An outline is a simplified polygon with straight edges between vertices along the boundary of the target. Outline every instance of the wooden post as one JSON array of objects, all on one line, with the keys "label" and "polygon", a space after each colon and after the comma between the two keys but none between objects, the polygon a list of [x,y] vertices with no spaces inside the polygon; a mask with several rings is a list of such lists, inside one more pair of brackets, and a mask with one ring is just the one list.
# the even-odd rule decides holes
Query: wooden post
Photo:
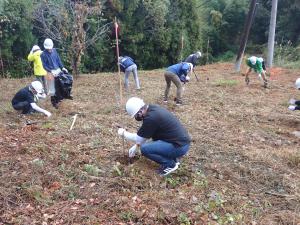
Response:
[{"label": "wooden post", "polygon": [[[116,45],[117,64],[118,68],[119,84],[120,104],[120,109],[122,110],[123,105],[123,101],[122,86],[122,80],[120,68],[119,59],[120,54],[119,53],[119,48],[118,31],[118,25],[116,17],[115,16],[115,21],[114,25],[115,27]],[[123,135],[122,140],[122,144],[124,156],[126,156],[125,147],[125,139]],[[121,120],[124,121],[122,118],[122,113],[121,116]]]},{"label": "wooden post", "polygon": [[119,83],[120,99],[120,106],[122,107],[123,102],[122,87],[122,79],[120,71],[119,58],[120,54],[119,56],[119,48],[118,31],[118,24],[116,18],[115,19],[115,24],[114,22],[115,29],[116,43],[116,47],[117,63],[118,69]]},{"label": "wooden post", "polygon": [[244,52],[246,47],[247,42],[250,30],[253,20],[255,13],[256,8],[258,3],[255,2],[258,0],[251,0],[250,8],[248,13],[246,22],[244,28],[243,34],[236,60],[235,66],[235,70],[239,73],[240,69]]},{"label": "wooden post", "polygon": [[0,49],[0,63],[2,75],[2,78],[4,78],[4,67],[2,58],[1,47]]},{"label": "wooden post", "polygon": [[209,58],[208,54],[209,52],[209,38],[208,36],[207,47],[206,60],[206,64],[208,64]]}]

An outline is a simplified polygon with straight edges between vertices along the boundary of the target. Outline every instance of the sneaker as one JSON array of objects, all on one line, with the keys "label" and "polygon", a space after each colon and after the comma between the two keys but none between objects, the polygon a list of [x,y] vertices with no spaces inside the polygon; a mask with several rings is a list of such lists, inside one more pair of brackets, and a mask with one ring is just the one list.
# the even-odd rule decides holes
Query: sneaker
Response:
[{"label": "sneaker", "polygon": [[72,95],[68,95],[70,96],[65,97],[65,99],[73,100],[73,96]]},{"label": "sneaker", "polygon": [[267,80],[266,82],[265,80],[264,83],[263,87],[266,88],[267,88],[268,84]]},{"label": "sneaker", "polygon": [[180,163],[179,158],[176,158],[175,161],[175,162],[179,167]]},{"label": "sneaker", "polygon": [[176,106],[182,106],[182,102],[181,101],[179,102],[180,101],[176,102]]},{"label": "sneaker", "polygon": [[173,172],[178,169],[178,165],[179,166],[177,162],[174,167],[167,167],[163,170],[160,172],[161,177],[162,176],[164,176],[168,175],[168,174]]}]

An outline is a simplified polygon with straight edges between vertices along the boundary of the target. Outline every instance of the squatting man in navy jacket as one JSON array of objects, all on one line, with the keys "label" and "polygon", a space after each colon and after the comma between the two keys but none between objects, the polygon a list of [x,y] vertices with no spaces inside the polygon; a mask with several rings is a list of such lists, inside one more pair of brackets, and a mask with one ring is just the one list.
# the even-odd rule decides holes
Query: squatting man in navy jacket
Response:
[{"label": "squatting man in navy jacket", "polygon": [[[130,116],[138,121],[142,121],[142,125],[139,129],[137,133],[131,133],[122,128],[118,128],[118,134],[135,143],[129,150],[129,157],[134,157],[139,146],[143,156],[161,165],[158,172],[160,175],[165,176],[177,169],[179,165],[178,159],[186,154],[189,149],[191,140],[186,130],[175,116],[170,112],[164,108],[157,105],[149,104],[145,104],[142,99],[135,97],[131,97],[126,104],[126,111]],[[146,140],[152,138],[152,141],[146,142]]]},{"label": "squatting man in navy jacket", "polygon": [[119,58],[119,62],[120,68],[125,74],[125,80],[124,85],[126,90],[128,90],[129,86],[129,76],[132,71],[134,78],[136,85],[136,89],[138,90],[140,89],[140,85],[137,72],[137,66],[134,62],[134,61],[131,57],[127,56],[120,56]]},{"label": "squatting man in navy jacket", "polygon": [[167,68],[166,72],[164,74],[165,79],[166,83],[166,87],[164,95],[164,102],[168,102],[168,96],[171,85],[171,82],[173,82],[177,88],[176,95],[176,105],[181,105],[182,103],[182,99],[183,87],[182,83],[184,83],[189,82],[190,78],[187,74],[193,71],[193,66],[191,63],[187,63],[183,62],[184,63],[179,63],[171,66]]},{"label": "squatting man in navy jacket", "polygon": [[[56,93],[55,79],[54,78],[59,76],[62,72],[68,73],[68,70],[64,67],[58,54],[55,48],[53,48],[54,45],[52,40],[48,38],[44,40],[44,45],[45,51],[41,54],[41,58],[42,62],[44,68],[47,72],[49,87],[49,93],[51,97],[51,101],[52,105],[56,108],[58,108],[58,104],[60,100]],[[72,99],[72,97],[69,98]]]},{"label": "squatting man in navy jacket", "polygon": [[[300,110],[300,100],[297,100],[293,98],[289,100],[289,104],[290,104],[288,108],[288,109],[292,111],[296,110]],[[299,90],[300,90],[300,78],[298,78],[295,83],[296,88]]]},{"label": "squatting man in navy jacket", "polygon": [[50,117],[51,113],[47,110],[43,109],[36,104],[37,103],[39,99],[45,99],[46,97],[43,87],[42,83],[39,81],[33,81],[30,85],[18,91],[15,95],[12,100],[12,105],[15,110],[21,111],[22,114],[30,114],[36,112],[40,112],[45,114],[46,116]]}]

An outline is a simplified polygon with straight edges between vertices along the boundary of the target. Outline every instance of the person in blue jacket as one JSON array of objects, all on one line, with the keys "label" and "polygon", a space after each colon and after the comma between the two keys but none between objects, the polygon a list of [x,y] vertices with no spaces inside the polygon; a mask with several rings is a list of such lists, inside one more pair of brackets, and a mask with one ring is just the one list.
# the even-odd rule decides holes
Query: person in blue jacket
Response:
[{"label": "person in blue jacket", "polygon": [[183,62],[184,63],[179,63],[171,66],[167,68],[166,72],[164,74],[165,79],[166,83],[166,87],[164,95],[164,102],[168,102],[168,96],[171,85],[171,82],[173,82],[177,88],[176,97],[176,105],[181,105],[182,103],[182,97],[183,87],[182,83],[184,84],[190,80],[190,78],[187,74],[193,71],[193,66],[191,63],[187,63]]},{"label": "person in blue jacket", "polygon": [[119,62],[120,68],[125,74],[125,80],[124,85],[126,90],[128,90],[129,86],[129,76],[132,71],[136,85],[136,89],[138,90],[140,89],[140,85],[138,77],[137,69],[137,65],[135,64],[133,59],[131,57],[127,56],[120,56],[119,58]]},{"label": "person in blue jacket", "polygon": [[55,84],[55,77],[57,77],[63,72],[68,73],[68,71],[63,65],[61,61],[60,57],[55,48],[53,48],[53,42],[51,39],[47,38],[44,42],[44,47],[45,49],[41,55],[41,58],[44,69],[47,71],[47,77],[49,85],[49,94],[51,97],[51,101],[52,105],[56,108],[58,108],[58,104],[61,99],[57,96],[56,91],[57,88]]}]

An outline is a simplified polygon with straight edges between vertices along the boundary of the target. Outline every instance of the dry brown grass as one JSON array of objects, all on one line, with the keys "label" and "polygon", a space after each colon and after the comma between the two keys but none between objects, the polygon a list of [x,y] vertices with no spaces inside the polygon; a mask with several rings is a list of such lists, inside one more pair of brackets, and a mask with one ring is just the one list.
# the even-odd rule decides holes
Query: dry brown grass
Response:
[{"label": "dry brown grass", "polygon": [[[16,90],[24,86],[31,79],[13,80],[1,80],[0,117],[0,224],[64,224],[209,224],[252,224],[300,224],[300,192],[299,139],[291,133],[300,129],[299,112],[291,112],[287,110],[287,102],[290,97],[298,94],[293,85],[300,71],[276,69],[269,89],[262,88],[258,80],[252,74],[250,85],[246,87],[242,76],[232,72],[233,64],[215,64],[195,69],[202,79],[197,83],[194,78],[187,86],[184,93],[184,106],[176,107],[172,101],[164,106],[176,114],[187,128],[193,139],[192,146],[188,155],[184,160],[178,172],[162,179],[154,173],[157,165],[140,156],[130,165],[122,147],[122,140],[116,136],[116,124],[120,124],[134,131],[139,125],[125,114],[123,107],[126,98],[135,95],[142,97],[146,102],[161,104],[164,82],[162,70],[139,72],[143,90],[137,93],[132,87],[131,94],[124,94],[124,99],[120,107],[118,80],[117,74],[82,75],[74,84],[74,101],[63,101],[58,111],[51,108],[49,101],[42,104],[53,113],[53,117],[48,120],[41,115],[21,117],[10,107],[10,101]],[[69,131],[72,121],[71,116],[79,112],[73,131]],[[26,120],[38,122],[32,125],[26,125]],[[175,93],[173,85],[171,100]],[[126,143],[126,150],[131,146]]]}]

